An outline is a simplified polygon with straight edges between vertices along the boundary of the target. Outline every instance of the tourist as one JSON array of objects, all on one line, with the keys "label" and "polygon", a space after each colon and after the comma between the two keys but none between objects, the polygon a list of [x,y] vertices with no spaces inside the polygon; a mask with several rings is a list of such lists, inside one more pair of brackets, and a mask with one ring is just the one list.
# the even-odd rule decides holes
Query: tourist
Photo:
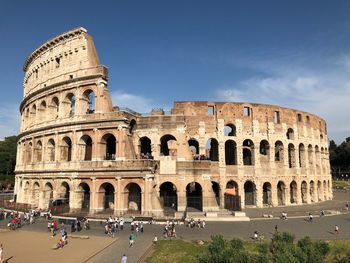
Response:
[{"label": "tourist", "polygon": [[202,220],[202,228],[204,229],[206,224],[205,220]]},{"label": "tourist", "polygon": [[157,235],[155,235],[153,241],[153,242],[155,245],[158,241]]},{"label": "tourist", "polygon": [[121,263],[127,263],[127,257],[124,253],[121,259]]},{"label": "tourist", "polygon": [[339,234],[339,229],[338,225],[335,225],[335,234]]},{"label": "tourist", "polygon": [[144,231],[144,225],[142,221],[140,224],[140,232],[143,233]]},{"label": "tourist", "polygon": [[120,229],[123,230],[124,222],[124,220],[122,216],[120,219]]},{"label": "tourist", "polygon": [[256,240],[258,240],[258,231],[255,230],[253,235],[253,239]]},{"label": "tourist", "polygon": [[277,234],[278,230],[278,227],[276,223],[275,227],[275,231]]},{"label": "tourist", "polygon": [[0,244],[0,262],[3,262],[3,246],[4,245]]},{"label": "tourist", "polygon": [[326,216],[325,215],[325,211],[323,210],[322,209],[320,213],[320,217]]},{"label": "tourist", "polygon": [[129,238],[129,247],[133,247],[134,243],[135,237],[133,232],[131,232]]},{"label": "tourist", "polygon": [[309,222],[311,223],[313,221],[313,217],[312,213],[309,213]]}]

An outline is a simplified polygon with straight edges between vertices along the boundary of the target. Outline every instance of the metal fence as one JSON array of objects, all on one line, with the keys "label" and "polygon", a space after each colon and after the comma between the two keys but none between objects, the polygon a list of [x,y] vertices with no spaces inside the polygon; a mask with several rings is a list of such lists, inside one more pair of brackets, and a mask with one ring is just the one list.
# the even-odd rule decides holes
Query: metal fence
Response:
[{"label": "metal fence", "polygon": [[232,211],[241,211],[241,197],[237,195],[231,195],[225,194],[225,209]]}]

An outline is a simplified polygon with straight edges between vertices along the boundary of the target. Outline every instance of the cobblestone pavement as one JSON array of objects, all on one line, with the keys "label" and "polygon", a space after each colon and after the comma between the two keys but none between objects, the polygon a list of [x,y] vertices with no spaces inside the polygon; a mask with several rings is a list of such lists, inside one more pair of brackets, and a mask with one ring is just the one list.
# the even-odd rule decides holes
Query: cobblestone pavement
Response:
[{"label": "cobblestone pavement", "polygon": [[[293,233],[298,239],[307,235],[315,239],[350,239],[350,214],[345,212],[345,204],[350,198],[350,191],[336,192],[334,200],[311,205],[260,209],[252,208],[246,209],[247,214],[255,219],[249,222],[207,222],[205,229],[190,229],[182,225],[176,228],[177,232],[178,238],[186,240],[209,240],[212,235],[221,234],[227,238],[237,237],[246,240],[250,240],[252,235],[255,230],[266,238],[270,238],[273,235],[276,224],[279,231],[287,231]],[[141,258],[151,245],[155,234],[157,235],[159,240],[163,239],[162,233],[164,225],[145,225],[145,232],[136,237],[134,247],[130,248],[128,239],[130,232],[130,226],[126,225],[123,231],[117,234],[118,238],[115,242],[98,253],[87,262],[92,263],[97,262],[102,263],[119,262],[124,252],[128,257],[130,263],[137,262]],[[105,236],[105,238],[112,238],[105,235],[103,225],[96,222],[91,224],[91,230],[87,231],[83,231],[73,234],[80,235],[90,235]],[[32,225],[27,225],[22,227],[29,231],[47,231],[47,220],[41,219]],[[327,210],[342,211],[343,214],[338,215],[326,216],[320,219],[317,215],[320,210]],[[281,211],[286,211],[288,215],[298,217],[285,220],[277,218]],[[265,213],[268,214],[274,214],[276,217],[272,219],[264,219],[260,216]],[[312,223],[308,222],[307,218],[308,212],[312,212],[315,216]],[[334,234],[334,228],[337,224],[341,230],[339,234]],[[0,228],[4,228],[7,222],[1,221]]]}]

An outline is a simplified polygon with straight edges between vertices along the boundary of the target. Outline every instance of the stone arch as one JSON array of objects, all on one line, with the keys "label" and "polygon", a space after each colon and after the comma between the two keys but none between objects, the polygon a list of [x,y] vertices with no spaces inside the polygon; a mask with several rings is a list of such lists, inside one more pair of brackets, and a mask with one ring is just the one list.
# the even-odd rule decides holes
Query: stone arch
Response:
[{"label": "stone arch", "polygon": [[232,195],[239,195],[239,188],[237,182],[233,180],[231,180],[227,182],[226,186],[225,193]]},{"label": "stone arch", "polygon": [[286,192],[285,194],[286,188],[285,183],[283,181],[279,181],[277,185],[277,191],[278,205],[285,205],[285,200],[286,198],[285,196]]},{"label": "stone arch", "polygon": [[126,195],[125,202],[125,206],[129,212],[141,212],[142,206],[142,196],[141,187],[136,183],[132,182],[125,186],[124,193]]},{"label": "stone arch", "polygon": [[252,140],[248,139],[247,139],[243,141],[243,147],[242,151],[243,157],[243,164],[246,165],[254,165],[255,160],[254,159],[254,144]]},{"label": "stone arch", "polygon": [[52,114],[50,115],[55,116],[55,119],[57,119],[59,114],[59,100],[56,96],[52,98],[51,103],[51,112]]},{"label": "stone arch", "polygon": [[323,200],[327,200],[327,183],[325,179],[323,182]]},{"label": "stone arch", "polygon": [[67,117],[73,117],[75,114],[76,98],[74,94],[72,93],[68,93],[65,98],[64,102],[65,106],[63,110],[64,110],[64,116]]},{"label": "stone arch", "polygon": [[99,207],[101,207],[105,210],[114,210],[115,202],[114,197],[115,189],[113,185],[111,183],[105,182],[100,185],[98,193],[99,197]]},{"label": "stone arch", "polygon": [[173,155],[175,154],[171,154],[171,150],[175,150],[174,149],[170,149],[168,143],[169,142],[173,141],[177,141],[175,137],[174,136],[170,134],[165,134],[167,135],[163,135],[160,140],[161,145],[160,146],[160,151],[161,155],[166,156]]},{"label": "stone arch", "polygon": [[288,128],[287,133],[286,132],[287,139],[292,140],[294,140],[294,130],[292,128]]},{"label": "stone arch", "polygon": [[43,196],[42,205],[44,208],[48,208],[50,203],[51,200],[52,202],[53,196],[53,187],[51,183],[49,182],[47,182],[44,186],[43,192]]},{"label": "stone arch", "polygon": [[227,140],[225,143],[225,161],[226,165],[237,165],[237,146],[235,141],[231,140]]},{"label": "stone arch", "polygon": [[33,104],[30,111],[30,116],[31,124],[34,124],[35,122],[36,113],[37,109],[35,104]]},{"label": "stone arch", "polygon": [[263,204],[266,205],[272,205],[272,190],[271,183],[267,182],[266,181],[263,185]]},{"label": "stone arch", "polygon": [[256,187],[254,183],[251,181],[249,180],[245,182],[244,186],[245,200],[244,199],[245,205],[256,205]]},{"label": "stone arch", "polygon": [[164,209],[171,209],[177,211],[178,198],[177,193],[177,189],[175,185],[171,182],[168,181],[161,184],[159,189],[160,195],[160,199]]},{"label": "stone arch", "polygon": [[313,166],[314,162],[313,153],[313,148],[311,144],[309,144],[308,147],[308,160],[309,166]]},{"label": "stone arch", "polygon": [[30,201],[30,194],[31,194],[30,192],[31,188],[30,190],[30,185],[29,181],[26,181],[23,186],[23,192],[24,194],[23,199],[23,203],[29,203]]},{"label": "stone arch", "polygon": [[140,158],[143,159],[153,159],[152,152],[152,144],[151,139],[147,138],[149,137],[144,136],[139,139],[140,151]]},{"label": "stone arch", "polygon": [[317,184],[317,191],[318,201],[322,201],[322,185],[321,181],[318,181]]},{"label": "stone arch", "polygon": [[212,190],[214,202],[209,202],[213,204],[212,205],[210,205],[215,207],[215,206],[219,207],[220,205],[220,190],[221,192],[220,186],[218,182],[213,181],[211,182],[212,184]]},{"label": "stone arch", "polygon": [[290,184],[290,203],[292,204],[296,204],[297,202],[297,183],[293,180]]},{"label": "stone arch", "polygon": [[219,161],[219,145],[218,141],[214,138],[209,138],[206,144],[206,153],[207,159],[211,160],[212,161]]},{"label": "stone arch", "polygon": [[[320,169],[320,151],[318,145],[316,145],[315,148],[315,158],[316,168],[319,169]],[[319,172],[319,171],[320,170],[316,171]]]},{"label": "stone arch", "polygon": [[236,136],[236,126],[234,124],[230,123],[228,125],[227,123],[224,127],[224,136]]},{"label": "stone arch", "polygon": [[188,143],[189,149],[194,159],[199,155],[199,144],[197,140],[193,138],[192,138],[188,140]]},{"label": "stone arch", "polygon": [[283,153],[284,149],[283,144],[281,141],[276,141],[275,144],[275,160],[276,162],[280,162],[283,163],[284,157],[284,151]]},{"label": "stone arch", "polygon": [[109,133],[108,133],[102,136],[101,143],[103,145],[105,154],[104,159],[107,160],[115,160],[116,156],[117,142],[116,138],[113,134]]},{"label": "stone arch", "polygon": [[89,161],[93,160],[92,159],[93,143],[91,137],[88,135],[84,135],[80,138],[79,145],[80,150],[79,152],[80,160]]},{"label": "stone arch", "polygon": [[71,139],[67,136],[62,139],[61,152],[61,160],[64,161],[68,161],[68,162],[72,160],[72,143]]},{"label": "stone arch", "polygon": [[135,133],[134,132],[137,128],[137,124],[135,119],[133,119],[130,121],[129,128],[129,133],[131,134]]},{"label": "stone arch", "polygon": [[197,182],[195,182],[193,181],[186,186],[186,195],[187,211],[195,211],[197,210],[202,211],[203,207],[203,201],[202,186]]},{"label": "stone arch", "polygon": [[293,144],[291,142],[288,146],[288,160],[289,168],[294,168],[295,166],[296,159],[295,156],[295,148]]},{"label": "stone arch", "polygon": [[34,150],[34,154],[35,156],[34,158],[35,162],[42,162],[42,144],[41,140],[38,140],[36,143]]},{"label": "stone arch", "polygon": [[259,151],[260,155],[260,161],[263,165],[264,163],[267,164],[269,162],[270,150],[269,142],[266,140],[262,140],[260,143]]},{"label": "stone arch", "polygon": [[38,110],[39,114],[38,113],[39,117],[39,121],[42,122],[46,120],[47,113],[46,110],[47,104],[46,106],[46,101],[44,100],[42,101],[41,102]]},{"label": "stone arch", "polygon": [[55,147],[56,147],[54,139],[50,138],[52,139],[49,139],[46,147],[46,161],[50,162],[54,162],[55,160]]},{"label": "stone arch", "polygon": [[63,181],[60,185],[59,189],[58,190],[59,197],[62,198],[67,199],[67,203],[69,203],[70,197],[70,186],[67,182]]},{"label": "stone arch", "polygon": [[86,114],[91,114],[95,112],[95,94],[93,90],[91,89],[88,89],[83,92],[82,100],[79,102],[84,104],[81,106],[86,110]]},{"label": "stone arch", "polygon": [[313,180],[311,180],[310,183],[310,193],[309,191],[310,195],[310,198],[311,202],[315,202],[317,201],[316,199],[315,184]]},{"label": "stone arch", "polygon": [[39,182],[34,182],[32,190],[31,204],[35,207],[38,207],[39,205],[40,186]]},{"label": "stone arch", "polygon": [[30,164],[32,161],[32,149],[33,147],[32,142],[28,142],[27,144],[26,151],[26,164]]},{"label": "stone arch", "polygon": [[300,143],[299,146],[299,167],[305,167],[306,165],[305,147],[304,144]]},{"label": "stone arch", "polygon": [[307,196],[308,192],[307,185],[306,181],[302,181],[301,186],[301,195],[302,203],[307,203]]},{"label": "stone arch", "polygon": [[86,182],[82,182],[78,185],[77,192],[77,199],[78,207],[80,207],[82,209],[89,209],[90,207],[90,187]]}]

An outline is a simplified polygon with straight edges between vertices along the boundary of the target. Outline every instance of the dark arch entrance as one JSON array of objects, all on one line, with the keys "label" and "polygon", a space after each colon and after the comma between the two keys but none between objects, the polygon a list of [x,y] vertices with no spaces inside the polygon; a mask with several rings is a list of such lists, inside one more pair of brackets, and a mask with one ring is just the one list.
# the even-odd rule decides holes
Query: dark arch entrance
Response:
[{"label": "dark arch entrance", "polygon": [[219,161],[219,145],[217,140],[213,138],[211,138],[207,141],[206,146],[206,154],[208,159],[212,161]]},{"label": "dark arch entrance", "polygon": [[105,159],[108,160],[115,160],[116,154],[116,138],[114,135],[110,134],[107,134],[103,136],[102,140],[105,145]]},{"label": "dark arch entrance", "polygon": [[236,165],[237,163],[237,156],[236,143],[232,140],[227,140],[225,143],[225,159],[226,165]]},{"label": "dark arch entrance", "polygon": [[277,185],[277,193],[278,201],[278,205],[285,205],[285,184],[281,181],[279,181]]},{"label": "dark arch entrance", "polygon": [[165,156],[169,156],[170,153],[169,152],[168,142],[174,140],[172,141],[176,141],[176,138],[172,135],[166,134],[168,135],[164,135],[160,140],[161,144],[160,149],[161,155]]},{"label": "dark arch entrance", "polygon": [[114,208],[115,201],[114,198],[114,187],[112,184],[108,183],[105,183],[100,186],[100,191],[102,195],[103,193],[102,203],[103,205],[103,209],[109,209],[113,210]]},{"label": "dark arch entrance", "polygon": [[151,140],[147,137],[144,137],[140,138],[140,158],[143,159],[152,159],[152,153]]},{"label": "dark arch entrance", "polygon": [[161,184],[160,189],[160,197],[164,208],[171,209],[175,209],[173,210],[177,211],[177,191],[176,187],[173,183],[169,182],[165,182]]},{"label": "dark arch entrance", "polygon": [[307,184],[304,180],[301,184],[301,191],[302,203],[307,203]]},{"label": "dark arch entrance", "polygon": [[295,181],[292,181],[290,185],[290,203],[292,204],[296,204],[297,202],[297,185]]},{"label": "dark arch entrance", "polygon": [[271,185],[269,182],[265,182],[263,185],[263,204],[266,205],[271,205],[272,203]]},{"label": "dark arch entrance", "polygon": [[214,194],[215,200],[216,201],[212,203],[215,205],[220,206],[220,187],[219,183],[212,181],[212,189]]},{"label": "dark arch entrance", "polygon": [[139,185],[135,183],[131,183],[126,186],[127,200],[127,208],[129,212],[141,212],[141,208],[142,203],[141,196],[141,189]]},{"label": "dark arch entrance", "polygon": [[245,205],[256,205],[256,188],[254,183],[250,181],[248,181],[244,184],[245,200]]},{"label": "dark arch entrance", "polygon": [[81,183],[78,188],[81,193],[81,208],[84,209],[89,209],[90,205],[90,189],[89,185],[85,183]]},{"label": "dark arch entrance", "polygon": [[202,211],[202,188],[200,184],[196,182],[192,182],[188,184],[186,188],[186,196],[187,206],[187,210],[197,210]]}]

